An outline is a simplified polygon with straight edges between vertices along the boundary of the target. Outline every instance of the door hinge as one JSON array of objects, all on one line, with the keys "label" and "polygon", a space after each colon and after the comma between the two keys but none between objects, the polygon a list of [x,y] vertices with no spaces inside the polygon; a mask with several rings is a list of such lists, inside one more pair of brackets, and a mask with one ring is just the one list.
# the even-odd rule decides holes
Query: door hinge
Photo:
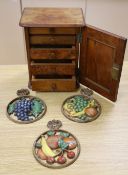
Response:
[{"label": "door hinge", "polygon": [[112,68],[111,75],[112,75],[112,79],[117,80],[119,79],[120,67],[119,65],[115,64],[114,64]]},{"label": "door hinge", "polygon": [[80,31],[77,35],[77,42],[80,43],[82,42],[82,32]]}]

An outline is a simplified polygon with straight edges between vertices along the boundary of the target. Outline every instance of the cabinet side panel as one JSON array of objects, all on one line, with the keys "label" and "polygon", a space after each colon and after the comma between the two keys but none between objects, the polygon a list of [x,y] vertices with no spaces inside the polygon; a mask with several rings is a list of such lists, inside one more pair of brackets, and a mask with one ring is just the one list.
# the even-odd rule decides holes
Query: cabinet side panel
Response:
[{"label": "cabinet side panel", "polygon": [[24,28],[25,38],[26,49],[27,55],[28,68],[29,76],[29,87],[31,87],[31,81],[32,75],[30,69],[30,64],[31,60],[30,55],[30,47],[29,34],[29,29],[26,27]]}]

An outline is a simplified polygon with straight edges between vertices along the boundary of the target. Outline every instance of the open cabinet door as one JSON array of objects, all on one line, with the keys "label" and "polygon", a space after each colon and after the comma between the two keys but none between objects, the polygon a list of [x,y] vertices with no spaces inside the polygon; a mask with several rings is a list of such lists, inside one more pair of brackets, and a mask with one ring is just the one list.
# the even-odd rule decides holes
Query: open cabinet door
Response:
[{"label": "open cabinet door", "polygon": [[112,101],[116,101],[117,97],[118,90],[119,84],[122,68],[123,61],[126,43],[126,39],[121,37],[101,30],[90,26],[86,26],[83,30],[82,37],[82,41],[80,49],[80,83],[92,89]]}]

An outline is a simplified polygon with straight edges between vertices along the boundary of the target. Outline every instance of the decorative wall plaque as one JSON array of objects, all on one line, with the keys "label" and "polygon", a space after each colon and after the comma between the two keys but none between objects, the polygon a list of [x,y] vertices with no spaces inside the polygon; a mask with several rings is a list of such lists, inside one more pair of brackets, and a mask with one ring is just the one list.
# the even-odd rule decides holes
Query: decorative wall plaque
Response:
[{"label": "decorative wall plaque", "polygon": [[42,133],[35,141],[33,147],[33,153],[37,161],[41,164],[46,167],[55,169],[67,167],[68,166],[75,162],[78,157],[80,153],[80,145],[77,139],[74,135],[67,131],[59,129],[62,125],[61,121],[57,120],[53,120],[48,122],[47,127],[50,129],[47,131]]},{"label": "decorative wall plaque", "polygon": [[22,89],[17,91],[17,95],[20,96],[16,98],[11,101],[7,106],[7,117],[11,120],[17,123],[25,124],[34,122],[42,118],[44,115],[46,111],[46,103],[45,105],[44,101],[37,97],[31,96],[29,95],[30,93],[28,89]]},{"label": "decorative wall plaque", "polygon": [[69,119],[73,121],[78,122],[84,123],[85,122],[90,122],[96,119],[101,113],[101,106],[99,102],[95,99],[93,97],[93,91],[87,88],[85,89],[81,89],[81,95],[76,95],[69,97],[63,102],[62,107],[62,113]]}]

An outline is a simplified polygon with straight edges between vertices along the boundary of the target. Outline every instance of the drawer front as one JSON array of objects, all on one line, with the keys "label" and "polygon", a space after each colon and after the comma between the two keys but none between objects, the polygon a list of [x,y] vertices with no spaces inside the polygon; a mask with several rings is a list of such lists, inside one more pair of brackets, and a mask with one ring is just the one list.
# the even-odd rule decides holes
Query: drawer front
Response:
[{"label": "drawer front", "polygon": [[40,59],[76,59],[76,51],[75,46],[74,48],[68,49],[58,49],[60,48],[56,49],[39,49],[31,48],[30,51],[30,55],[31,59],[35,59],[33,60]]},{"label": "drawer front", "polygon": [[38,79],[32,78],[32,83],[31,81],[32,86],[32,90],[37,91],[54,91],[52,92],[59,91],[72,91],[76,89],[76,80],[74,76],[73,78],[69,79]]},{"label": "drawer front", "polygon": [[71,27],[69,28],[67,27],[68,28],[63,28],[57,27],[59,28],[51,28],[53,27],[49,28],[45,27],[47,28],[38,28],[34,27],[36,28],[29,28],[29,33],[32,34],[70,34],[74,35],[80,32],[80,28],[75,28]]},{"label": "drawer front", "polygon": [[75,45],[75,36],[73,35],[66,36],[60,35],[62,36],[58,35],[60,36],[52,35],[54,36],[50,35],[46,36],[47,35],[33,35],[35,36],[30,36],[30,44],[37,45],[61,45],[59,44],[64,45]]},{"label": "drawer front", "polygon": [[40,74],[47,75],[51,74],[54,75],[74,75],[75,73],[75,61],[71,62],[73,63],[58,63],[60,64],[56,63],[31,63],[30,69],[32,74],[35,75],[42,75]]}]

